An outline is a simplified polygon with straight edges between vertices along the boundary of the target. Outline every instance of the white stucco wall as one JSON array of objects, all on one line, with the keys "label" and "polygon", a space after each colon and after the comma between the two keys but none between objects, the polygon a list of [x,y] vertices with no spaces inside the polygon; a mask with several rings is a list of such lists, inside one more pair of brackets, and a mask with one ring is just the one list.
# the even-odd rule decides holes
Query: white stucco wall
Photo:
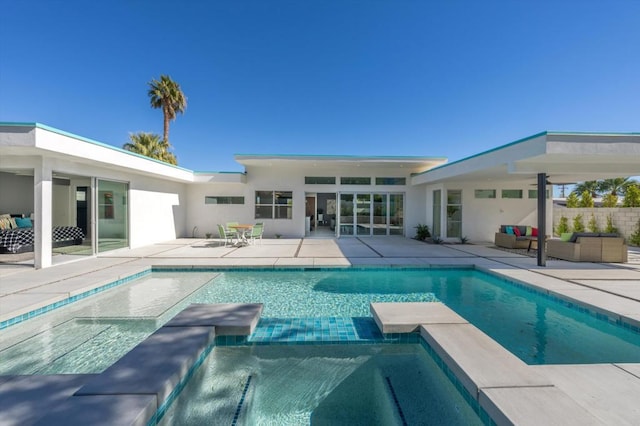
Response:
[{"label": "white stucco wall", "polygon": [[4,173],[0,171],[0,214],[28,214],[34,211],[33,188],[33,176],[20,176],[9,173]]},{"label": "white stucco wall", "polygon": [[[426,223],[432,230],[433,218],[433,190],[441,189],[444,197],[443,202],[443,208],[446,212],[446,190],[462,190],[462,236],[468,238],[472,242],[494,242],[494,234],[501,225],[524,225],[537,226],[537,199],[528,197],[528,191],[535,188],[526,183],[510,182],[494,182],[490,184],[464,183],[453,183],[445,185],[433,185],[426,187]],[[523,191],[523,199],[505,199],[501,198],[502,189],[519,189]],[[496,189],[496,199],[489,199],[475,198],[475,189]],[[547,204],[547,233],[551,234],[552,214],[552,201],[549,197]],[[443,211],[441,229],[446,233],[446,215]]]},{"label": "white stucco wall", "polygon": [[[391,167],[387,168],[346,168],[337,166],[293,167],[284,168],[280,167],[247,167],[246,184],[238,183],[202,183],[188,185],[188,209],[187,228],[190,234],[196,228],[195,235],[201,237],[208,233],[218,236],[217,225],[232,221],[251,224],[258,221],[255,217],[255,191],[293,191],[292,219],[259,219],[265,223],[265,236],[272,237],[277,234],[287,237],[303,237],[305,233],[305,195],[309,193],[335,193],[372,192],[403,193],[405,197],[405,206],[404,215],[406,236],[414,236],[414,226],[424,219],[425,194],[421,188],[416,187],[389,185],[305,185],[305,176],[335,176],[338,183],[341,176],[360,177],[371,177],[374,183],[376,177],[406,177],[409,183],[409,172],[405,169]],[[205,196],[245,196],[245,205],[205,205]]]}]

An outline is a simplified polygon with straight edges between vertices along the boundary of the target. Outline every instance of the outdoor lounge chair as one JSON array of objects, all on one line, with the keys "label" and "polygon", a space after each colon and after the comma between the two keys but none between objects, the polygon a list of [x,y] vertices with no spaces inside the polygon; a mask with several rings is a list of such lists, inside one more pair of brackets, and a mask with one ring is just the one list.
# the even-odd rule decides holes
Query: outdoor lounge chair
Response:
[{"label": "outdoor lounge chair", "polygon": [[236,231],[226,230],[225,229],[222,225],[218,224],[218,229],[221,241],[222,240],[224,240],[224,246],[226,247],[228,242],[229,243],[233,244],[234,242],[233,240],[236,235]]},{"label": "outdoor lounge chair", "polygon": [[251,244],[255,244],[258,239],[260,240],[260,244],[261,244],[264,224],[255,224],[251,230],[250,234],[248,235],[249,243]]}]

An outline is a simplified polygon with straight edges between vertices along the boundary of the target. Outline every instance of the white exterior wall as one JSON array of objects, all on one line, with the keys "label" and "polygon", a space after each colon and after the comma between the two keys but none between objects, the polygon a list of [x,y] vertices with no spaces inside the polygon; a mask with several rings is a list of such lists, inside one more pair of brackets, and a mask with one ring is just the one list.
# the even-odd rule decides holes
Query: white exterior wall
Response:
[{"label": "white exterior wall", "polygon": [[[188,209],[187,228],[190,237],[195,229],[195,235],[201,237],[208,233],[218,236],[217,225],[232,221],[251,224],[258,221],[255,217],[255,191],[293,191],[292,219],[260,219],[265,225],[265,237],[272,237],[278,234],[284,237],[304,237],[306,209],[305,202],[307,193],[335,193],[372,192],[403,193],[405,201],[404,214],[406,236],[413,236],[413,229],[417,223],[424,221],[424,191],[417,187],[390,185],[305,185],[305,176],[335,176],[338,183],[341,176],[358,177],[371,177],[373,184],[376,177],[406,177],[408,183],[410,179],[407,169],[398,168],[348,168],[316,166],[312,168],[296,167],[247,167],[246,183],[203,183],[188,185]],[[245,205],[221,205],[205,204],[205,196],[245,196]]]},{"label": "white exterior wall", "polygon": [[[463,183],[451,183],[444,185],[435,185],[427,186],[425,191],[426,199],[426,212],[427,218],[425,223],[432,229],[433,217],[433,190],[442,189],[443,200],[442,205],[443,209],[441,227],[443,235],[446,231],[446,190],[462,190],[462,236],[468,238],[472,242],[494,242],[494,235],[501,225],[522,225],[537,226],[537,198],[528,198],[528,191],[537,188],[526,183],[506,182],[492,182],[491,184]],[[523,199],[501,199],[501,189],[519,189],[523,191]],[[475,189],[496,189],[496,199],[475,199]],[[552,207],[552,198],[547,198],[547,233],[551,235],[551,227],[553,214]]]},{"label": "white exterior wall", "polygon": [[20,176],[9,173],[4,173],[0,171],[0,214],[26,214],[27,216],[34,211],[34,204],[33,193],[34,187],[33,176]]}]

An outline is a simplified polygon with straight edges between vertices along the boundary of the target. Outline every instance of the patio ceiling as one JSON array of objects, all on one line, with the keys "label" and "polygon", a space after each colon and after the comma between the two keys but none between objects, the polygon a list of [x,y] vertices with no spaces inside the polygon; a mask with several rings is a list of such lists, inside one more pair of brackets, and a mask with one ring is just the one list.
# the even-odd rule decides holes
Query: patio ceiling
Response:
[{"label": "patio ceiling", "polygon": [[640,134],[592,134],[544,132],[477,155],[441,166],[414,176],[412,180],[412,184],[435,184],[445,182],[469,182],[496,181],[536,183],[537,173],[546,173],[551,184],[567,184],[589,180],[634,176],[640,175]]}]

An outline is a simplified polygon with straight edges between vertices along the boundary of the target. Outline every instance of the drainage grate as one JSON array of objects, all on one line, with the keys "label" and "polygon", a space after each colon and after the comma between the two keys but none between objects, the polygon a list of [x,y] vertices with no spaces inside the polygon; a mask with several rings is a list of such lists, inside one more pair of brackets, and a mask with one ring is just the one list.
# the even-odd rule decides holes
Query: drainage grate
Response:
[{"label": "drainage grate", "polygon": [[232,423],[232,426],[236,426],[238,420],[249,388],[252,377],[253,376],[249,375],[245,384],[241,398],[237,406]]}]

